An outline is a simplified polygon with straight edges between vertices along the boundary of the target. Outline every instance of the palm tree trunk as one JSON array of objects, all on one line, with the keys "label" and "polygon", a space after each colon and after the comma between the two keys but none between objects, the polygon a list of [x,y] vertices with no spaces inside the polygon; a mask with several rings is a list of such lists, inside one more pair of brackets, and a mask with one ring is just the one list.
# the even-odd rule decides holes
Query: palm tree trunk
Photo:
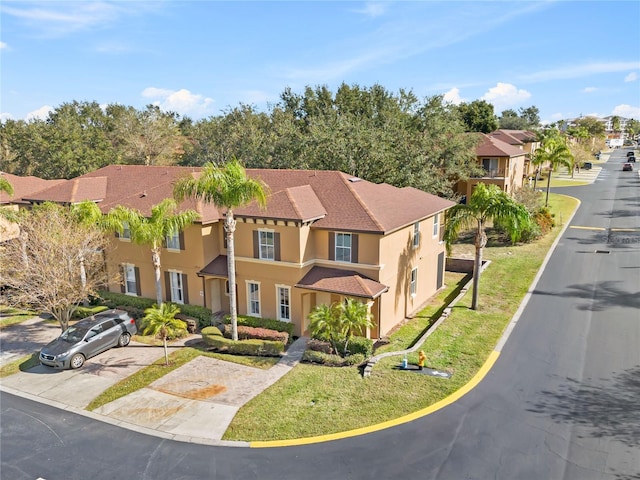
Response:
[{"label": "palm tree trunk", "polygon": [[236,222],[234,219],[232,210],[230,207],[227,211],[224,227],[227,237],[227,259],[229,290],[230,311],[232,331],[232,340],[238,341],[237,322],[236,286],[235,266],[234,235],[236,226]]},{"label": "palm tree trunk", "polygon": [[161,277],[161,271],[160,254],[157,248],[152,248],[152,262],[154,267],[155,275],[155,284],[157,305],[161,306],[163,302],[162,298]]},{"label": "palm tree trunk", "polygon": [[163,342],[165,358],[165,366],[168,366],[169,362],[168,361],[168,353],[167,338],[165,335],[163,338]]},{"label": "palm tree trunk", "polygon": [[483,249],[487,242],[487,238],[484,229],[483,222],[479,221],[474,240],[475,248],[475,256],[473,276],[473,283],[472,302],[471,309],[476,310],[478,305],[479,289],[479,282],[481,274],[482,263]]},{"label": "palm tree trunk", "polygon": [[549,171],[547,183],[546,192],[545,207],[548,206],[548,202],[550,187],[550,183],[553,167],[554,166],[550,166]]}]

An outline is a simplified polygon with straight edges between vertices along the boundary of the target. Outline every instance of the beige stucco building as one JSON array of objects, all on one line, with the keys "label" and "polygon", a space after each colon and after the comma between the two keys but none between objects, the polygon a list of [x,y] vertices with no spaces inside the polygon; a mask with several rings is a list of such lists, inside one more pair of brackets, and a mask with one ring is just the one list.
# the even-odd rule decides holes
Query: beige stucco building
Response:
[{"label": "beige stucco building", "polygon": [[[255,204],[233,210],[238,224],[234,236],[238,313],[293,322],[295,335],[308,334],[308,314],[317,305],[338,302],[348,297],[356,298],[369,306],[375,326],[368,334],[373,338],[384,335],[405,318],[415,313],[444,285],[445,248],[441,236],[444,213],[454,203],[412,188],[398,188],[384,184],[375,184],[335,171],[249,169],[246,174],[268,185],[267,205],[263,210]],[[225,211],[215,206],[187,200],[179,208],[193,208],[200,213],[200,220],[167,240],[161,254],[163,300],[204,306],[214,312],[228,312],[229,306],[226,240],[223,225]],[[90,200],[96,202],[105,213],[118,204],[135,208],[148,215],[152,206],[172,195],[173,184],[180,176],[197,174],[198,168],[120,165],[107,167],[29,196],[30,201],[49,200],[68,203]],[[107,259],[109,271],[120,272],[121,281],[110,283],[109,290],[155,299],[155,279],[149,246],[132,244],[126,232],[113,238],[114,246]]]}]

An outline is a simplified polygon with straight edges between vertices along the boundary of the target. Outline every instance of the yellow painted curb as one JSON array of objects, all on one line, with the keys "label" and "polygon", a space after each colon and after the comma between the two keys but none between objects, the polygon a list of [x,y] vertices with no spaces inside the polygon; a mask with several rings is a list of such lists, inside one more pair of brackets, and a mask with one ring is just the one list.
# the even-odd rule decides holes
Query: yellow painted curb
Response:
[{"label": "yellow painted curb", "polygon": [[606,229],[607,228],[597,227],[579,226],[570,226],[569,228],[575,229],[594,230],[601,231],[605,231]]},{"label": "yellow painted curb", "polygon": [[409,422],[425,416],[443,408],[458,400],[478,385],[490,370],[498,359],[500,352],[494,350],[480,369],[470,381],[458,390],[449,396],[423,409],[401,417],[374,425],[338,433],[298,439],[267,441],[257,441],[248,443],[250,448],[267,448],[306,445],[353,437],[374,432]]}]

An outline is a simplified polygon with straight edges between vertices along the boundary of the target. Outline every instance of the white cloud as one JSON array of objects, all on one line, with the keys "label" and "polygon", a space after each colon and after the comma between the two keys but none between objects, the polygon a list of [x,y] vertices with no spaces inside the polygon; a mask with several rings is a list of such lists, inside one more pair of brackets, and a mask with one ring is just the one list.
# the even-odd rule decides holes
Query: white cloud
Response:
[{"label": "white cloud", "polygon": [[0,41],[0,50],[8,50],[9,48],[8,44],[4,42]]},{"label": "white cloud", "polygon": [[595,87],[587,87],[582,90],[583,93],[591,93],[596,91],[598,89]]},{"label": "white cloud", "polygon": [[632,72],[628,74],[624,79],[625,82],[632,82],[637,80],[638,78],[638,76],[636,72]]},{"label": "white cloud", "polygon": [[0,123],[4,123],[5,121],[13,119],[15,117],[9,113],[3,112],[5,113],[0,113]]},{"label": "white cloud", "polygon": [[375,18],[381,16],[386,12],[387,8],[387,4],[379,2],[366,2],[364,8],[356,10],[353,10],[357,13],[362,14],[368,17]]},{"label": "white cloud", "polygon": [[465,101],[460,95],[460,90],[456,87],[452,88],[443,95],[443,100],[444,102],[451,103],[457,105]]},{"label": "white cloud", "polygon": [[614,115],[629,118],[640,119],[640,107],[636,107],[624,104],[615,107],[610,115]]},{"label": "white cloud", "polygon": [[49,113],[55,109],[48,105],[44,105],[38,109],[28,113],[25,117],[25,120],[28,121],[36,119],[44,120],[48,117]]},{"label": "white cloud", "polygon": [[496,86],[489,89],[481,98],[494,106],[494,111],[499,112],[511,107],[519,104],[531,97],[531,93],[522,89],[518,89],[515,85],[498,82]]},{"label": "white cloud", "polygon": [[537,82],[561,79],[565,79],[578,78],[598,74],[626,71],[640,68],[640,62],[618,62],[604,63],[591,63],[580,65],[565,66],[557,69],[551,69],[520,76],[521,81],[531,82]]},{"label": "white cloud", "polygon": [[178,113],[184,116],[203,117],[212,114],[213,99],[198,94],[194,94],[184,88],[176,91],[172,90],[153,87],[148,87],[142,91],[142,96],[146,98],[154,99],[152,103],[158,106],[165,111],[169,111]]}]

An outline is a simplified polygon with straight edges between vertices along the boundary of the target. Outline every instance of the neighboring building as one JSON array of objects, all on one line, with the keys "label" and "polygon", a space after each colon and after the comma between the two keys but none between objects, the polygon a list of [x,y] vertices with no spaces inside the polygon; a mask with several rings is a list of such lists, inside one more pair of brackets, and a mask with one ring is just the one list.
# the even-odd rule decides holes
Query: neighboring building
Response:
[{"label": "neighboring building", "polygon": [[[308,334],[308,314],[317,305],[338,302],[348,297],[359,299],[369,306],[375,326],[368,334],[373,338],[385,335],[402,320],[415,313],[444,285],[445,248],[442,239],[443,213],[455,203],[412,188],[398,188],[385,184],[375,184],[335,171],[280,170],[248,169],[247,174],[266,183],[269,188],[267,205],[264,210],[253,204],[233,210],[237,221],[235,244],[238,311],[242,314],[294,322],[296,335]],[[181,209],[192,208],[201,214],[199,221],[178,235],[168,238],[161,257],[164,298],[169,301],[205,306],[215,312],[229,310],[225,236],[223,225],[225,210],[189,200],[181,204]],[[197,174],[200,169],[184,167],[122,166],[109,166],[24,198],[33,202],[48,200],[65,203],[93,200],[105,213],[117,205],[135,208],[148,215],[152,206],[172,195],[173,184],[180,176]],[[109,272],[121,272],[122,282],[109,284],[110,290],[151,298],[156,294],[150,247],[131,244],[126,231],[114,240],[114,248],[107,255]]]},{"label": "neighboring building", "polygon": [[[489,134],[482,134],[481,142],[476,148],[476,153],[478,160],[484,171],[483,177],[470,178],[466,181],[458,182],[457,189],[458,193],[469,198],[478,183],[498,185],[502,190],[511,195],[518,189],[522,187],[529,174],[530,165],[529,154],[524,147],[525,143],[517,139],[514,135],[508,134],[509,130],[500,130]],[[516,143],[511,144],[506,141]],[[529,142],[532,148],[533,144]]]},{"label": "neighboring building", "polygon": [[[32,176],[22,177],[0,171],[0,175],[4,178],[11,184],[14,191],[13,195],[9,196],[6,192],[0,191],[0,208],[6,208],[16,210],[21,207],[27,207],[31,204],[22,200],[22,197],[28,196],[33,193],[58,184],[65,182],[65,180],[46,180]],[[14,238],[19,234],[19,230],[18,226],[9,222],[0,216],[0,242]]]}]

